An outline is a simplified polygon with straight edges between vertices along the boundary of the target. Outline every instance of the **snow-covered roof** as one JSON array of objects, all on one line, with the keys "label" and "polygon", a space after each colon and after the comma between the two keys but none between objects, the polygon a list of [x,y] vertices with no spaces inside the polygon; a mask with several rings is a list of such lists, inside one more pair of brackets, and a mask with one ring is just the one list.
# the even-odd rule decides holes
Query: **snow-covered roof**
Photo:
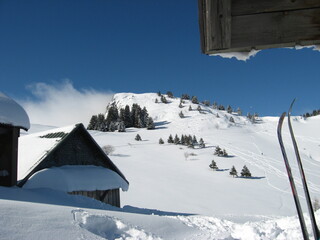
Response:
[{"label": "snow-covered roof", "polygon": [[128,183],[119,175],[115,172],[109,169],[103,167],[90,165],[66,165],[61,167],[56,167],[45,169],[35,173],[26,183],[23,187],[28,189],[41,188],[48,188],[65,192],[80,191],[107,190],[120,188],[124,191],[128,191]]},{"label": "snow-covered roof", "polygon": [[30,127],[30,123],[29,118],[25,110],[16,102],[15,101],[4,94],[0,92],[0,124],[8,125],[21,128],[27,131]]},{"label": "snow-covered roof", "polygon": [[77,125],[72,125],[66,127],[58,128],[36,133],[22,136],[19,139],[18,164],[18,180],[25,178],[30,172],[47,154],[49,152],[59,144],[62,139],[74,129]]}]

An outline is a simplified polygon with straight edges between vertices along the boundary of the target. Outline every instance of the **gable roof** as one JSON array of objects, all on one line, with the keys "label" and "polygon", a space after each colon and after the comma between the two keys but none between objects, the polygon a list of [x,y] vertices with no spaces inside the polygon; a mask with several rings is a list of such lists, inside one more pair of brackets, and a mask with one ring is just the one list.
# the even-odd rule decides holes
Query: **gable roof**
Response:
[{"label": "gable roof", "polygon": [[[108,168],[118,174],[128,183],[129,183],[121,172],[100,147],[82,124],[77,124],[70,126],[64,127],[22,136],[19,139],[18,164],[18,186],[23,186],[24,184],[34,173],[46,168],[53,167],[57,167],[65,165],[94,165]],[[99,158],[93,163],[84,162],[80,164],[73,162],[69,162],[67,158],[64,163],[58,162],[53,163],[47,160],[57,152],[66,146],[69,141],[72,145],[72,138],[81,136],[81,141],[85,143]]]}]

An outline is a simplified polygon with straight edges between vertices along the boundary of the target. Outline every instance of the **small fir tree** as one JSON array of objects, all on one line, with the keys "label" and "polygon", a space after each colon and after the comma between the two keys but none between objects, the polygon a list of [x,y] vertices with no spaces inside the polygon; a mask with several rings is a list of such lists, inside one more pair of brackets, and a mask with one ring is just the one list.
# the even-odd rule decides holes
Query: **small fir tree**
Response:
[{"label": "small fir tree", "polygon": [[123,121],[120,121],[118,124],[118,132],[126,132],[126,128],[125,125]]},{"label": "small fir tree", "polygon": [[199,143],[199,147],[201,148],[205,148],[205,144],[202,138],[200,138]]},{"label": "small fir tree", "polygon": [[195,104],[199,104],[199,100],[198,102],[197,96],[192,96],[191,102]]},{"label": "small fir tree", "polygon": [[198,144],[198,143],[197,139],[195,135],[193,135],[192,140],[192,144],[194,145]]},{"label": "small fir tree", "polygon": [[223,149],[222,154],[222,156],[227,157],[228,155],[228,154],[225,149]]},{"label": "small fir tree", "polygon": [[209,166],[211,169],[215,170],[219,169],[218,168],[216,163],[213,159],[211,163]]},{"label": "small fir tree", "polygon": [[198,105],[197,109],[200,113],[202,111],[201,107],[202,106]]},{"label": "small fir tree", "polygon": [[246,166],[245,164],[241,172],[241,176],[247,178],[247,177],[251,177],[251,174],[249,170]]},{"label": "small fir tree", "polygon": [[164,144],[164,142],[162,138],[159,139],[159,144]]},{"label": "small fir tree", "polygon": [[229,119],[230,122],[235,123],[234,118],[231,116]]},{"label": "small fir tree", "polygon": [[230,115],[232,112],[233,111],[231,106],[229,104],[227,107],[227,111]]},{"label": "small fir tree", "polygon": [[180,144],[180,140],[177,134],[176,133],[174,140],[174,144],[177,144],[175,145]]},{"label": "small fir tree", "polygon": [[155,103],[158,103],[158,98],[156,98],[155,101]]},{"label": "small fir tree", "polygon": [[169,143],[173,143],[173,141],[174,143],[173,138],[171,134],[170,135],[167,141]]},{"label": "small fir tree", "polygon": [[152,118],[150,117],[147,118],[146,126],[148,130],[155,129],[155,126]]},{"label": "small fir tree", "polygon": [[237,173],[237,171],[235,167],[233,165],[229,173],[232,177],[238,176]]},{"label": "small fir tree", "polygon": [[174,96],[172,92],[171,91],[167,91],[167,96],[170,98],[174,98]]},{"label": "small fir tree", "polygon": [[219,146],[216,146],[215,150],[214,155],[221,156],[222,150]]},{"label": "small fir tree", "polygon": [[179,108],[183,108],[182,102],[179,103]]},{"label": "small fir tree", "polygon": [[142,139],[140,135],[138,133],[135,138],[136,141],[142,141]]},{"label": "small fir tree", "polygon": [[180,111],[179,116],[180,118],[184,118],[184,115],[182,111]]},{"label": "small fir tree", "polygon": [[187,110],[192,111],[192,109],[191,105],[189,105],[189,109]]},{"label": "small fir tree", "polygon": [[167,102],[168,104],[167,98],[166,100],[165,96],[162,95],[161,98],[161,102],[166,104]]}]

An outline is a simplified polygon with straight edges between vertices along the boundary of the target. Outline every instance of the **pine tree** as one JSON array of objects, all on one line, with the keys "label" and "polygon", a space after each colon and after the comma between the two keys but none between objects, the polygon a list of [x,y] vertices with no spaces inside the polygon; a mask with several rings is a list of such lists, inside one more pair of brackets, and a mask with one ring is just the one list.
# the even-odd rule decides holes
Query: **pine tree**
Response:
[{"label": "pine tree", "polygon": [[215,170],[219,169],[218,168],[215,161],[213,159],[211,163],[209,166],[211,169]]},{"label": "pine tree", "polygon": [[167,102],[168,104],[167,98],[166,100],[165,96],[162,95],[161,98],[161,102],[166,104]]},{"label": "pine tree", "polygon": [[185,137],[182,133],[180,140],[181,144],[184,145],[185,145],[186,140],[185,142]]},{"label": "pine tree", "polygon": [[202,138],[200,138],[199,143],[199,147],[201,148],[205,148],[205,144]]},{"label": "pine tree", "polygon": [[182,102],[179,103],[179,108],[183,108]]},{"label": "pine tree", "polygon": [[238,106],[237,111],[238,116],[242,116],[242,111]]},{"label": "pine tree", "polygon": [[180,144],[180,140],[177,134],[176,133],[174,140],[174,144],[177,144],[175,145]]},{"label": "pine tree", "polygon": [[224,106],[220,104],[218,107],[218,110],[225,110],[225,107]]},{"label": "pine tree", "polygon": [[172,135],[170,133],[170,135],[167,141],[169,143],[174,143]]},{"label": "pine tree", "polygon": [[198,105],[197,110],[201,113],[202,110],[200,105]]},{"label": "pine tree", "polygon": [[162,138],[159,139],[159,144],[164,144],[164,142]]},{"label": "pine tree", "polygon": [[234,177],[237,176],[238,176],[237,173],[237,171],[235,167],[233,165],[229,173],[229,174]]},{"label": "pine tree", "polygon": [[217,102],[214,101],[213,105],[212,106],[213,109],[217,109],[218,107]]},{"label": "pine tree", "polygon": [[156,103],[158,103],[158,99],[156,97],[155,102]]},{"label": "pine tree", "polygon": [[152,118],[150,117],[147,118],[146,126],[148,130],[155,129],[155,126]]},{"label": "pine tree", "polygon": [[192,96],[191,102],[195,104],[199,104],[199,100],[198,102],[197,96]]},{"label": "pine tree", "polygon": [[220,118],[219,114],[217,112],[216,117],[219,118]]},{"label": "pine tree", "polygon": [[193,145],[199,144],[198,143],[197,139],[195,135],[193,135],[192,142]]},{"label": "pine tree", "polygon": [[184,115],[182,111],[180,111],[179,116],[180,118],[184,118]]},{"label": "pine tree", "polygon": [[210,106],[210,101],[206,100],[202,102],[204,103],[203,104],[206,106]]},{"label": "pine tree", "polygon": [[172,92],[171,91],[167,91],[167,96],[170,98],[174,98],[174,96]]},{"label": "pine tree", "polygon": [[125,125],[123,121],[120,121],[118,124],[118,132],[126,132],[126,128]]},{"label": "pine tree", "polygon": [[222,149],[218,146],[216,146],[215,150],[214,155],[221,156],[222,152]]},{"label": "pine tree", "polygon": [[235,123],[234,118],[231,116],[229,119],[230,122]]},{"label": "pine tree", "polygon": [[227,111],[230,115],[232,112],[233,111],[231,106],[229,104],[227,107]]},{"label": "pine tree", "polygon": [[130,108],[128,105],[126,105],[124,111],[124,120],[123,118],[124,123],[127,128],[130,127],[134,126],[133,125],[131,117]]},{"label": "pine tree", "polygon": [[192,111],[192,109],[191,105],[189,105],[189,109],[187,110]]},{"label": "pine tree", "polygon": [[245,178],[250,177],[251,177],[251,174],[249,170],[246,166],[245,164],[241,172],[241,176],[243,177],[247,177]]},{"label": "pine tree", "polygon": [[97,120],[97,115],[92,115],[92,116],[89,123],[87,127],[88,130],[96,130]]},{"label": "pine tree", "polygon": [[[119,116],[118,111],[117,105],[113,104],[109,106],[108,109],[106,120],[107,125],[108,125],[112,122],[114,122],[118,121]],[[99,119],[99,116],[98,117]]]},{"label": "pine tree", "polygon": [[223,149],[222,154],[222,156],[227,157],[228,155],[228,154],[225,149]]},{"label": "pine tree", "polygon": [[109,123],[108,127],[108,131],[113,132],[117,129],[117,125],[116,122],[113,121]]},{"label": "pine tree", "polygon": [[190,96],[187,94],[182,94],[181,99],[190,100]]},{"label": "pine tree", "polygon": [[141,141],[142,140],[140,135],[138,133],[135,138],[136,141]]}]

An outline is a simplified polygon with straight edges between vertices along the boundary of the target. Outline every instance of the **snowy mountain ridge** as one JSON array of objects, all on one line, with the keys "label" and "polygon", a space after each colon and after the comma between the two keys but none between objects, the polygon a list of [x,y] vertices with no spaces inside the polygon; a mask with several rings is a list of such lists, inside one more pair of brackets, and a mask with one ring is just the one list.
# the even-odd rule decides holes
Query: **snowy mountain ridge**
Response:
[{"label": "snowy mountain ridge", "polygon": [[[279,146],[276,133],[278,117],[261,117],[255,125],[246,118],[235,113],[230,114],[201,104],[192,104],[188,99],[179,107],[180,99],[166,97],[169,103],[162,103],[159,96],[154,93],[137,94],[127,93],[115,94],[110,104],[116,104],[119,109],[134,103],[147,108],[149,114],[154,120],[156,127],[153,131],[142,128],[127,128],[125,132],[113,132],[89,131],[100,146],[111,145],[116,149],[109,156],[129,181],[130,185],[128,192],[121,192],[121,208],[116,208],[82,196],[71,196],[61,192],[48,189],[38,189],[0,188],[0,202],[2,209],[0,220],[3,229],[0,233],[0,239],[143,239],[216,239],[233,240],[302,239],[300,228],[285,168]],[[319,173],[320,169],[320,115],[305,120],[300,117],[294,117],[292,122],[300,151],[312,199],[320,199]],[[286,121],[283,127],[283,137],[300,197],[304,212],[307,213],[302,187]],[[205,140],[205,148],[192,148],[179,144],[166,143],[170,134],[175,135],[190,134]],[[234,165],[239,175],[245,164],[251,170],[252,178],[231,177],[229,171]],[[213,154],[217,145],[226,150],[229,157],[219,157]],[[35,133],[52,127],[32,125],[29,132]],[[219,170],[214,171],[208,166],[214,158]],[[312,234],[310,222],[305,213],[310,239]],[[135,141],[136,134],[141,135],[142,141]],[[315,217],[320,221],[320,214],[318,210]],[[164,140],[164,144],[159,144],[160,137]],[[234,123],[230,122],[230,117],[234,118]],[[183,112],[183,119],[178,115]]]}]

